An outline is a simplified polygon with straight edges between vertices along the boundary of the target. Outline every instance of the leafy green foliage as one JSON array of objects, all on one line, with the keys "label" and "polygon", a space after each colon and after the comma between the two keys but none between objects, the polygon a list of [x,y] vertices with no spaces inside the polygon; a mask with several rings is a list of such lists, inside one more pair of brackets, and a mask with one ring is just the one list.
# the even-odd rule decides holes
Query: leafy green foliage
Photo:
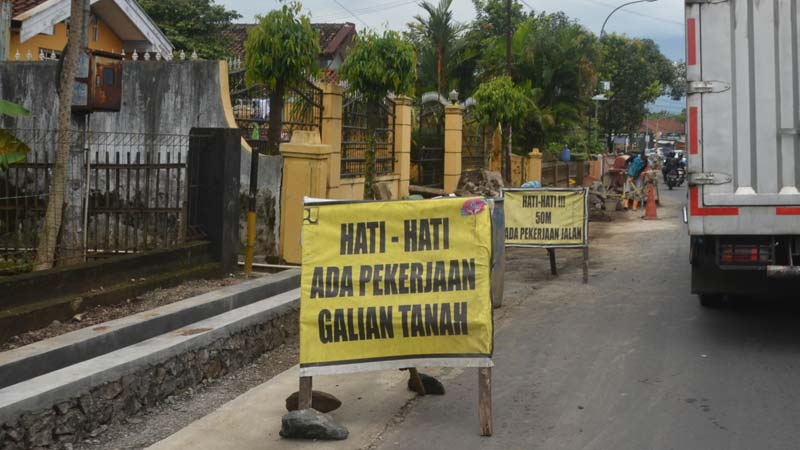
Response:
[{"label": "leafy green foliage", "polygon": [[634,133],[639,127],[646,115],[646,104],[652,102],[669,91],[676,78],[676,68],[660,51],[657,45],[650,39],[635,39],[613,34],[604,36],[602,40],[602,48],[603,52],[601,70],[602,78],[612,82],[612,90],[605,95],[610,99],[601,107],[600,124],[607,134]]},{"label": "leafy green foliage", "polygon": [[223,34],[224,30],[230,27],[233,21],[242,17],[236,11],[228,10],[222,5],[215,4],[213,0],[138,0],[143,9],[157,24],[175,46],[177,50],[184,50],[188,52],[196,51],[201,58],[208,59],[220,59],[230,55],[230,50]]},{"label": "leafy green foliage", "polygon": [[272,11],[265,16],[257,16],[258,25],[250,30],[245,45],[245,55],[246,79],[249,84],[257,84],[261,83],[269,85],[273,90],[280,81],[290,87],[318,73],[319,38],[316,32],[312,29],[310,19],[301,13],[301,4],[294,2]]},{"label": "leafy green foliage", "polygon": [[461,38],[466,26],[455,21],[453,17],[452,0],[440,0],[437,6],[427,1],[423,1],[420,6],[427,14],[426,16],[418,15],[414,16],[415,22],[409,24],[408,37],[415,45],[419,59],[419,73],[422,84],[420,88],[426,91],[434,90],[445,94],[448,88],[448,81],[462,61],[464,42]]},{"label": "leafy green foliage", "polygon": [[305,82],[307,78],[318,74],[318,56],[320,51],[318,34],[312,29],[310,19],[301,13],[301,3],[292,2],[272,11],[265,16],[257,16],[258,24],[250,30],[245,45],[245,79],[249,85],[263,84],[268,86],[270,91],[269,97],[270,109],[268,136],[268,147],[271,152],[278,152],[280,143],[285,92],[289,89]]},{"label": "leafy green foliage", "polygon": [[481,121],[493,127],[498,124],[510,125],[517,125],[527,116],[531,109],[532,105],[521,88],[514,85],[510,77],[502,76],[481,84],[473,95],[476,101],[476,113]]},{"label": "leafy green foliage", "polygon": [[[0,170],[5,170],[9,165],[17,163],[24,162],[27,154],[30,150],[29,146],[14,136],[8,131],[4,129],[0,129]],[[30,113],[27,109],[15,103],[4,100],[0,100],[0,114],[6,115],[12,117],[29,117]]]},{"label": "leafy green foliage", "polygon": [[364,199],[373,199],[373,182],[375,175],[375,132],[381,125],[376,120],[379,116],[376,112],[380,101],[390,92],[399,95],[412,94],[416,76],[416,56],[412,44],[402,39],[398,32],[386,31],[381,35],[368,31],[357,38],[354,46],[339,70],[339,76],[350,84],[350,88],[360,92],[367,101],[368,118],[367,122],[368,134],[368,144],[365,156],[365,180]]},{"label": "leafy green foliage", "polygon": [[355,45],[339,69],[339,76],[350,84],[351,88],[362,93],[371,101],[378,101],[391,92],[397,95],[406,95],[412,93],[416,75],[416,57],[413,46],[394,31],[385,31],[381,36],[368,30],[357,37]]},{"label": "leafy green foliage", "polygon": [[12,117],[30,117],[31,113],[26,109],[20,105],[15,103],[0,99],[0,114],[5,115]]},{"label": "leafy green foliage", "polygon": [[[526,88],[535,104],[530,110],[521,127],[514,137],[524,150],[534,147],[545,148],[551,143],[561,146],[586,128],[593,113],[590,103],[598,79],[596,65],[600,53],[596,37],[582,26],[562,13],[533,13],[519,19],[512,40],[512,72],[514,82]],[[490,34],[482,40],[482,55],[479,62],[482,76],[496,76],[506,73],[506,36]],[[580,145],[581,149],[585,147],[585,142]]]},{"label": "leafy green foliage", "polygon": [[[483,39],[490,37],[505,36],[508,30],[508,18],[506,0],[472,0],[476,11],[476,18],[474,22],[473,27],[481,32]],[[513,33],[525,18],[521,3],[517,0],[512,0],[511,9],[511,28]]]}]

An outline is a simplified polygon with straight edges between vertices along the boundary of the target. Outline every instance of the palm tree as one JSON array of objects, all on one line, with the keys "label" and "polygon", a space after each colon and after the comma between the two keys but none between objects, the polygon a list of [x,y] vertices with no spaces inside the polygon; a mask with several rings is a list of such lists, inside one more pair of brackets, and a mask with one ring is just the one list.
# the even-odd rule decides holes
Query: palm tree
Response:
[{"label": "palm tree", "polygon": [[412,33],[420,35],[423,44],[428,46],[435,53],[436,75],[437,88],[441,92],[446,91],[448,74],[457,62],[455,53],[459,47],[459,41],[462,33],[467,27],[455,21],[451,10],[452,0],[440,0],[436,6],[426,0],[418,5],[427,12],[427,18],[417,15],[413,18],[417,22],[410,24]]}]

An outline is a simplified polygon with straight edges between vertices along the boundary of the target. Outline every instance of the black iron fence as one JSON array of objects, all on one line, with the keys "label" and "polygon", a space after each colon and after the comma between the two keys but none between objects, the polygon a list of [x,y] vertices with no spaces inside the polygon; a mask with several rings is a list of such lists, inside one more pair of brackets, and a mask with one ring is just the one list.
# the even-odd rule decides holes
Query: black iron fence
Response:
[{"label": "black iron fence", "polygon": [[412,180],[414,185],[442,188],[444,176],[444,127],[445,113],[444,106],[447,102],[439,93],[425,93],[415,105],[417,116],[416,124],[412,138],[411,161],[416,173]]},{"label": "black iron fence", "polygon": [[[253,149],[262,153],[268,153],[267,138],[269,131],[270,105],[269,99],[270,93],[269,87],[265,85],[246,86],[244,70],[238,70],[230,73],[229,85],[231,90],[230,95],[235,119],[247,142]],[[284,108],[282,120],[281,137],[281,142],[288,142],[294,130],[321,131],[322,125],[323,95],[322,90],[310,81],[304,81],[301,85],[288,90],[284,98]]]},{"label": "black iron fence", "polygon": [[[73,131],[71,135],[65,194],[65,206],[57,259],[68,253],[74,260],[76,253],[84,259],[139,252],[172,246],[196,237],[188,225],[188,212],[190,187],[188,177],[189,136]],[[0,170],[0,272],[25,271],[33,261],[42,230],[53,171],[58,135],[55,130],[8,130],[31,148],[26,161]]]},{"label": "black iron fence", "polygon": [[486,168],[487,162],[487,134],[485,128],[478,119],[475,112],[474,101],[470,97],[465,104],[462,126],[462,171],[477,170]]},{"label": "black iron fence", "polygon": [[365,175],[365,158],[370,136],[369,121],[379,125],[373,131],[375,150],[375,161],[376,175],[385,175],[394,173],[395,167],[395,103],[387,97],[377,105],[370,108],[365,98],[359,92],[346,91],[343,100],[343,114],[341,158],[341,177],[346,178],[361,177]]}]

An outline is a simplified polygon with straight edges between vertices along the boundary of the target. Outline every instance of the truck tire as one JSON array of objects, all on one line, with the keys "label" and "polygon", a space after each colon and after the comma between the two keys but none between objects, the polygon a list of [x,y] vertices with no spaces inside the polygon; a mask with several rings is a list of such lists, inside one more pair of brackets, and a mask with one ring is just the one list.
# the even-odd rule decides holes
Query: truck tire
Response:
[{"label": "truck tire", "polygon": [[698,294],[698,298],[701,306],[705,308],[713,309],[722,307],[725,303],[725,299],[724,295],[720,294],[713,294],[706,293],[702,294]]}]

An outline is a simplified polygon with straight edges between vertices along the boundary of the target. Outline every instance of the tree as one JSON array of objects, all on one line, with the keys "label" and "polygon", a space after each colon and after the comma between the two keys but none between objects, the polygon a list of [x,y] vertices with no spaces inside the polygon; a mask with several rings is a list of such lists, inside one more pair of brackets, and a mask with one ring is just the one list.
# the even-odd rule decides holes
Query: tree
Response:
[{"label": "tree", "polygon": [[368,145],[365,157],[365,182],[364,199],[373,199],[373,184],[375,173],[375,134],[377,129],[384,126],[377,119],[382,116],[377,113],[380,103],[389,92],[399,95],[411,94],[416,80],[416,57],[413,46],[394,31],[386,31],[381,35],[368,31],[357,38],[355,45],[339,70],[340,77],[348,82],[351,88],[361,93],[367,101],[368,120],[367,121]]},{"label": "tree", "polygon": [[[476,18],[473,24],[473,28],[479,30],[482,35],[482,39],[493,37],[499,37],[503,38],[507,35],[508,29],[508,17],[506,0],[473,0],[473,4],[476,11]],[[525,18],[521,3],[517,0],[513,0],[511,6],[511,31],[515,30]]]},{"label": "tree", "polygon": [[409,24],[411,35],[418,37],[414,40],[422,44],[417,47],[418,52],[424,62],[428,57],[436,63],[429,68],[425,67],[420,72],[421,77],[435,72],[436,90],[442,93],[446,92],[448,78],[458,64],[457,54],[461,46],[460,36],[466,28],[463,24],[457,23],[453,18],[453,13],[451,8],[452,0],[440,0],[437,6],[427,1],[422,2],[418,5],[427,12],[427,16],[416,15],[414,18],[416,22]]},{"label": "tree", "polygon": [[223,32],[230,27],[233,21],[242,17],[236,11],[228,10],[222,5],[215,4],[213,0],[139,0],[140,5],[168,37],[178,50],[184,50],[188,52],[196,51],[201,58],[208,59],[222,59],[231,53]]},{"label": "tree", "polygon": [[34,270],[45,270],[53,267],[56,257],[56,249],[62,224],[66,182],[67,168],[71,138],[71,114],[74,84],[82,30],[86,25],[83,12],[85,5],[90,0],[71,0],[70,19],[70,25],[68,35],[68,41],[64,55],[59,84],[58,125],[57,141],[52,180],[49,192],[43,232],[38,245]]},{"label": "tree", "polygon": [[310,19],[301,13],[301,3],[293,2],[273,11],[264,16],[257,16],[258,24],[250,30],[245,45],[245,77],[248,84],[266,84],[270,90],[270,106],[268,140],[268,147],[270,151],[277,153],[279,149],[285,92],[291,88],[304,82],[310,77],[318,73],[319,38],[316,32],[312,29]]},{"label": "tree", "polygon": [[[480,85],[474,94],[476,102],[476,113],[480,121],[490,125],[493,130],[498,125],[510,127],[512,125],[518,125],[531,110],[532,105],[522,89],[514,85],[510,77],[506,76],[501,76]],[[508,137],[508,145],[504,160],[504,172],[506,181],[510,181],[511,145],[510,135]]]},{"label": "tree", "polygon": [[[318,74],[318,56],[320,51],[318,34],[312,29],[309,18],[301,13],[301,3],[292,2],[272,11],[265,16],[257,16],[258,24],[249,31],[245,46],[245,78],[248,85],[261,84],[269,86],[269,125],[267,139],[268,150],[277,154],[280,146],[285,93],[291,88],[305,82],[309,77]],[[254,149],[251,155],[250,182],[248,214],[248,236],[245,260],[245,273],[251,273],[254,252],[258,166],[258,152]],[[256,126],[254,133],[259,132]]]},{"label": "tree", "polygon": [[600,124],[608,135],[607,146],[612,149],[612,136],[619,133],[627,133],[631,135],[638,129],[646,115],[646,104],[654,101],[659,97],[666,94],[675,82],[676,71],[674,66],[660,51],[656,43],[648,39],[635,39],[613,34],[602,37],[602,61],[601,70],[602,78],[612,82],[612,90],[605,95],[610,99],[601,107]]}]

